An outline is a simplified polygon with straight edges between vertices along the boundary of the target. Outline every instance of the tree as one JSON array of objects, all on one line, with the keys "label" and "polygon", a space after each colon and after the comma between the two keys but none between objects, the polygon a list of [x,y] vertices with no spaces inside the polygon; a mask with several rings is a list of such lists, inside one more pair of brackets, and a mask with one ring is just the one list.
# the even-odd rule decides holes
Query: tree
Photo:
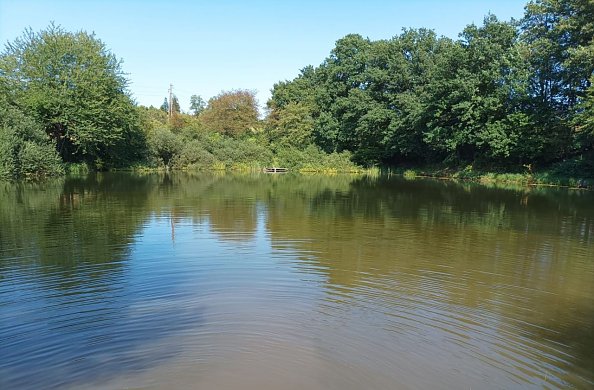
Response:
[{"label": "tree", "polygon": [[590,85],[590,78],[594,69],[594,2],[590,0],[535,0],[529,2],[526,7],[526,12],[521,24],[523,40],[530,45],[532,71],[532,91],[541,102],[549,105],[556,109],[566,110],[578,103]]},{"label": "tree", "polygon": [[179,154],[183,147],[183,143],[182,138],[178,135],[173,133],[167,129],[161,128],[156,128],[149,139],[149,147],[151,151],[151,154],[157,157],[164,166],[169,167],[174,157]]},{"label": "tree", "polygon": [[85,161],[97,166],[116,165],[134,158],[140,149],[121,147],[130,142],[142,141],[138,117],[134,103],[127,92],[127,81],[121,67],[121,62],[106,48],[105,44],[93,35],[82,31],[74,33],[67,32],[58,26],[52,24],[38,34],[29,29],[19,38],[7,45],[5,50],[0,56],[0,76],[9,87],[9,102],[23,112],[28,112],[50,137],[63,160],[69,162]]},{"label": "tree", "polygon": [[202,98],[200,95],[192,95],[190,99],[190,109],[195,116],[199,115],[206,107],[206,103]]},{"label": "tree", "polygon": [[181,110],[179,102],[177,96],[173,95],[172,96],[172,100],[171,105],[173,115],[174,114],[181,113]]},{"label": "tree", "polygon": [[60,158],[41,126],[34,119],[20,111],[15,107],[8,104],[4,98],[5,94],[0,94],[0,179],[15,179],[27,176],[50,176],[63,174],[63,169]]},{"label": "tree", "polygon": [[[585,119],[584,114],[579,114],[584,107],[582,103],[591,85],[591,79],[594,69],[594,2],[590,0],[533,0],[526,5],[526,12],[521,24],[523,41],[529,46],[530,74],[530,91],[532,98],[527,110],[534,119],[536,129],[540,129],[541,136],[553,141],[556,148],[551,155],[557,158],[562,158],[589,145],[584,140],[583,126],[579,121]],[[577,109],[579,120],[574,117]]]},{"label": "tree", "polygon": [[365,164],[390,162],[404,157],[413,159],[426,155],[422,138],[420,122],[422,111],[421,101],[425,86],[431,78],[435,53],[440,47],[442,40],[437,38],[434,32],[424,29],[406,31],[390,40],[374,41],[352,34],[338,40],[330,55],[321,66],[315,69],[308,67],[293,81],[276,84],[271,99],[268,104],[271,118],[282,118],[283,110],[291,104],[304,104],[310,109],[308,114],[314,121],[312,133],[316,143],[327,152],[349,150],[354,153],[354,159]]},{"label": "tree", "polygon": [[575,115],[573,122],[576,128],[576,136],[579,148],[582,150],[590,150],[594,149],[594,75],[591,80],[591,87],[586,91],[586,95],[582,103],[578,106],[577,115]]},{"label": "tree", "polygon": [[231,136],[237,136],[250,130],[254,130],[258,124],[258,110],[256,98],[253,92],[246,90],[235,90],[222,93],[210,99],[206,108],[200,116],[205,128],[211,131],[219,132]]},{"label": "tree", "polygon": [[313,128],[314,124],[311,107],[304,103],[289,103],[281,109],[274,110],[267,118],[268,126],[268,134],[272,143],[278,143],[286,146],[303,147],[313,143]]},{"label": "tree", "polygon": [[494,15],[488,15],[482,26],[468,25],[460,35],[461,39],[436,59],[438,64],[428,85],[428,94],[425,98],[426,129],[424,133],[425,141],[445,159],[454,162],[489,162],[523,158],[530,159],[542,156],[550,140],[531,133],[530,118],[523,110],[529,97],[527,90],[527,64],[524,57],[524,47],[518,44],[518,31],[513,24],[499,21]]},{"label": "tree", "polygon": [[388,40],[372,41],[359,35],[351,34],[339,39],[328,57],[317,67],[306,67],[294,80],[275,83],[268,105],[268,132],[283,142],[300,138],[296,135],[311,133],[314,142],[327,152],[349,150],[358,163],[397,163],[403,161],[417,162],[478,163],[520,166],[528,162],[551,163],[591,149],[594,145],[593,117],[594,25],[594,2],[590,0],[534,0],[527,3],[525,17],[520,21],[502,22],[493,15],[487,15],[482,26],[468,25],[456,41],[441,37],[427,29],[410,29]]},{"label": "tree", "polygon": [[169,103],[167,98],[165,96],[164,101],[160,107],[161,110],[168,113],[169,111]]}]

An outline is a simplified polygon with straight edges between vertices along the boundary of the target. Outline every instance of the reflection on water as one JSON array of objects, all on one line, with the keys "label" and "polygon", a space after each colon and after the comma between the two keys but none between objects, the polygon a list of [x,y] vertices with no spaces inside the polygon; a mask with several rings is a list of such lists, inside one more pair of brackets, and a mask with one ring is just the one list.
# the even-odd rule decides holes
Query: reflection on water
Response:
[{"label": "reflection on water", "polygon": [[138,175],[120,173],[95,175],[40,184],[0,184],[0,388],[288,388],[323,389],[577,387],[594,387],[594,193],[557,189],[497,189],[446,182],[384,178],[272,175],[245,176],[200,174]]}]

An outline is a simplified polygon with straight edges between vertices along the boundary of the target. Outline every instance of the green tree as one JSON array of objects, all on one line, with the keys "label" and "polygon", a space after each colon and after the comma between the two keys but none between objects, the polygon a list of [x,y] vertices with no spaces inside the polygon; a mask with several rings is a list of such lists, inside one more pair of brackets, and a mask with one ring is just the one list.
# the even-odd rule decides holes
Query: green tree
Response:
[{"label": "green tree", "polygon": [[313,136],[317,144],[328,152],[347,150],[354,152],[354,159],[363,164],[389,162],[404,158],[414,159],[427,154],[422,139],[422,128],[420,124],[422,111],[421,101],[424,87],[431,78],[435,50],[440,50],[442,40],[428,29],[408,30],[390,40],[374,41],[352,34],[339,40],[328,58],[316,69],[306,68],[299,77],[292,81],[276,84],[269,105],[272,114],[289,103],[306,102],[314,121]]},{"label": "green tree", "polygon": [[206,108],[201,115],[201,119],[206,129],[232,136],[237,136],[254,129],[258,126],[258,108],[254,93],[247,90],[235,90],[222,93],[210,99]]},{"label": "green tree", "polygon": [[181,113],[181,110],[180,105],[178,99],[176,95],[172,95],[172,101],[171,103],[172,113]]},{"label": "green tree", "polygon": [[165,128],[158,128],[153,131],[148,139],[149,147],[152,155],[157,158],[158,162],[166,167],[170,167],[172,161],[181,151],[184,145],[182,138],[178,135]]},{"label": "green tree", "polygon": [[10,105],[2,97],[6,95],[0,95],[0,179],[13,179],[32,176],[53,176],[63,174],[63,169],[61,161],[54,147],[40,125],[32,118],[26,115],[15,107]]},{"label": "green tree", "polygon": [[190,99],[190,109],[195,116],[199,115],[206,107],[206,103],[202,98],[200,95],[192,95]]},{"label": "green tree", "polygon": [[518,44],[518,32],[513,24],[499,21],[495,16],[490,15],[485,18],[483,26],[468,25],[461,35],[461,39],[436,59],[438,64],[428,87],[425,112],[426,120],[425,141],[444,158],[453,162],[470,162],[477,161],[490,162],[522,157],[529,159],[541,156],[548,140],[531,134],[530,120],[522,110],[529,98],[527,90],[527,66],[524,56],[524,47]]},{"label": "green tree", "polygon": [[53,24],[39,33],[28,30],[19,38],[7,45],[5,50],[0,56],[0,76],[9,87],[9,101],[20,110],[31,114],[51,138],[63,160],[69,162],[85,161],[96,166],[118,165],[137,157],[138,149],[122,147],[131,142],[142,141],[138,116],[134,104],[127,91],[127,81],[121,67],[121,62],[106,48],[105,44],[93,35],[81,31],[72,34]]},{"label": "green tree", "polygon": [[168,113],[169,111],[169,103],[166,97],[165,96],[164,101],[160,107],[161,110]]},{"label": "green tree", "polygon": [[583,113],[574,118],[575,111],[583,109],[582,103],[590,86],[594,68],[594,2],[590,0],[537,0],[527,3],[526,12],[521,24],[523,41],[529,46],[530,74],[530,92],[533,97],[526,109],[533,119],[535,129],[539,129],[540,136],[551,141],[555,148],[547,153],[558,159],[569,155],[588,145],[583,136],[582,125],[575,122],[586,118]]},{"label": "green tree", "polygon": [[[593,83],[586,92],[586,95],[581,104],[577,108],[577,113],[573,120],[573,124],[576,130],[576,136],[578,144],[580,150],[590,151],[594,149],[594,83]],[[594,75],[590,81],[594,82]]]},{"label": "green tree", "polygon": [[312,115],[312,108],[306,104],[300,102],[298,103],[290,103],[286,105],[281,109],[276,109],[270,113],[267,119],[268,127],[268,135],[271,143],[276,143],[286,146],[303,147],[313,143],[313,133],[314,121]]},{"label": "green tree", "polygon": [[590,0],[537,0],[529,2],[526,6],[526,12],[522,22],[522,39],[530,45],[532,71],[532,91],[541,103],[550,105],[557,109],[566,109],[577,104],[590,85],[590,78],[594,69],[594,3]]}]

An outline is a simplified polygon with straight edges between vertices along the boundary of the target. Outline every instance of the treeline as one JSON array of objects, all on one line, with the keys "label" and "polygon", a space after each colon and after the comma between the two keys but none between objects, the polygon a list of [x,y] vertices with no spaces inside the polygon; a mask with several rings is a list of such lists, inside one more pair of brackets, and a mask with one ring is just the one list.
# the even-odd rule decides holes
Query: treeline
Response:
[{"label": "treeline", "polygon": [[96,36],[81,31],[72,33],[52,24],[41,32],[26,31],[23,36],[8,44],[0,57],[0,178],[10,179],[31,176],[54,176],[69,171],[104,170],[122,168],[153,169],[259,169],[265,166],[282,166],[298,170],[321,171],[332,170],[351,171],[360,169],[351,162],[349,152],[327,153],[312,144],[289,145],[275,142],[264,121],[259,119],[257,102],[252,92],[243,90],[223,92],[206,102],[194,95],[191,102],[192,114],[182,113],[176,97],[161,108],[137,106],[131,97],[120,62]]},{"label": "treeline", "polygon": [[53,24],[41,32],[26,31],[0,54],[0,178],[62,174],[66,170],[79,168],[97,170],[120,168],[254,169],[272,165],[302,170],[356,170],[358,166],[435,164],[462,167],[469,164],[486,169],[525,170],[562,164],[571,176],[594,177],[594,94],[594,3],[590,0],[536,0],[528,3],[523,19],[504,22],[489,14],[481,26],[468,25],[457,40],[437,36],[431,29],[410,29],[388,40],[371,41],[359,35],[344,36],[320,66],[306,66],[294,80],[274,84],[266,118],[261,121],[253,92],[241,90],[227,91],[206,101],[196,95],[191,97],[191,114],[182,113],[176,97],[159,108],[137,106],[131,97],[121,63],[96,36],[83,32],[68,32]]},{"label": "treeline", "polygon": [[29,29],[19,38],[7,44],[0,57],[0,177],[13,178],[34,175],[57,175],[63,173],[65,163],[84,163],[97,169],[124,166],[143,158],[146,141],[137,109],[127,90],[127,80],[116,57],[106,49],[105,44],[90,34],[83,32],[70,33],[52,24],[46,30],[36,33]]},{"label": "treeline", "polygon": [[582,168],[591,168],[590,175],[594,174],[591,150],[594,143],[594,91],[592,84],[594,65],[594,3],[590,0],[538,0],[528,3],[522,20],[505,22],[489,14],[481,26],[468,25],[456,40],[437,36],[432,30],[410,29],[388,40],[371,41],[359,35],[348,35],[337,42],[329,57],[318,67],[306,66],[295,80],[276,83],[268,106],[273,130],[297,140],[311,140],[327,151],[351,151],[358,164],[421,164],[436,163],[449,165],[474,164],[485,167],[517,168],[543,166],[573,158],[582,162]]},{"label": "treeline", "polygon": [[339,171],[348,172],[360,170],[351,160],[350,152],[334,153],[326,153],[314,144],[290,144],[275,138],[275,134],[267,127],[267,122],[259,119],[257,102],[253,92],[245,90],[236,90],[221,93],[205,102],[197,95],[192,97],[191,108],[192,114],[181,113],[175,95],[170,103],[165,101],[160,109],[152,107],[138,107],[147,141],[147,149],[146,158],[138,163],[138,168],[157,168],[254,171],[269,166],[285,167],[293,170],[308,171]]}]

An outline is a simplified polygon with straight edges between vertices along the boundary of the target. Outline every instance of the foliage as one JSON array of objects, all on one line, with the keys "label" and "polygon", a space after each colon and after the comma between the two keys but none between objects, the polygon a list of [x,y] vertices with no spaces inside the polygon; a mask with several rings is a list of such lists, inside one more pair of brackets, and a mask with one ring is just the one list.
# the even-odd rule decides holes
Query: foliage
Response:
[{"label": "foliage", "polygon": [[0,98],[0,178],[7,179],[35,176],[54,176],[63,173],[63,167],[58,154],[39,124],[33,119],[24,114],[16,108],[9,105]]},{"label": "foliage", "polygon": [[295,139],[305,139],[304,143],[313,142],[327,152],[349,150],[359,164],[438,163],[453,165],[468,163],[514,167],[526,164],[545,165],[573,157],[591,149],[594,143],[591,77],[594,69],[594,3],[587,0],[537,0],[527,4],[525,17],[520,21],[504,22],[489,14],[480,26],[472,24],[466,27],[456,42],[426,29],[409,29],[388,40],[372,41],[359,35],[351,34],[339,39],[328,57],[317,67],[308,66],[293,80],[275,84],[269,103],[268,134],[279,143],[290,143]]},{"label": "foliage", "polygon": [[238,136],[250,130],[255,130],[258,125],[258,113],[257,102],[253,92],[245,90],[235,90],[222,93],[210,99],[206,108],[201,114],[200,117],[205,128],[209,130],[231,136]]},{"label": "foliage", "polygon": [[590,150],[594,149],[594,75],[590,80],[591,85],[586,92],[586,95],[582,102],[576,107],[576,114],[573,120],[573,124],[576,128],[576,140],[581,150]]},{"label": "foliage", "polygon": [[300,102],[295,103],[291,102],[281,108],[277,108],[272,111],[267,119],[268,130],[267,133],[271,143],[276,143],[286,146],[299,147],[313,143],[313,131],[314,123],[311,107],[304,103]]},{"label": "foliage", "polygon": [[524,18],[507,22],[488,14],[481,25],[469,24],[455,40],[438,36],[431,29],[407,29],[390,39],[373,41],[358,34],[350,34],[338,40],[326,59],[318,66],[305,66],[294,79],[275,83],[267,108],[268,118],[260,122],[255,93],[245,90],[226,91],[206,102],[198,95],[192,95],[190,102],[191,115],[182,113],[176,96],[159,108],[136,107],[129,95],[120,62],[98,38],[84,32],[71,33],[53,25],[37,34],[28,29],[22,37],[9,44],[0,56],[0,150],[0,176],[7,177],[60,174],[63,165],[99,169],[144,164],[152,167],[213,169],[252,169],[272,165],[302,170],[352,170],[359,166],[428,165],[471,168],[456,171],[461,178],[476,178],[475,168],[519,173],[537,181],[533,168],[553,167],[539,177],[547,181],[563,172],[589,177],[594,159],[594,2],[587,0],[532,0],[526,5]]},{"label": "foliage", "polygon": [[206,107],[206,103],[202,98],[200,95],[192,95],[190,99],[190,109],[192,112],[192,114],[196,116],[203,112]]},{"label": "foliage", "polygon": [[594,3],[589,0],[535,0],[529,2],[526,7],[526,12],[522,22],[523,40],[530,45],[531,79],[531,87],[537,101],[547,108],[559,110],[564,113],[569,113],[568,109],[576,105],[589,85],[589,80],[594,69]]},{"label": "foliage", "polygon": [[161,110],[151,106],[152,107],[139,106],[137,109],[140,120],[141,126],[147,133],[159,127],[167,127],[168,122],[168,118],[167,113]]},{"label": "foliage", "polygon": [[51,138],[63,160],[67,162],[85,161],[97,165],[117,166],[137,157],[135,145],[130,145],[130,141],[139,139],[140,128],[134,104],[127,92],[127,82],[121,69],[121,62],[106,48],[105,44],[90,34],[83,32],[70,33],[53,24],[38,34],[29,29],[19,38],[7,45],[5,50],[0,56],[0,76],[7,91],[10,103],[33,117]]},{"label": "foliage", "polygon": [[150,147],[147,162],[150,166],[157,168],[193,169],[204,170],[260,170],[268,166],[280,166],[296,171],[336,171],[352,172],[361,169],[351,162],[351,154],[347,152],[327,154],[315,145],[303,146],[294,146],[286,144],[271,144],[265,134],[245,134],[239,137],[205,131],[191,125],[175,132],[166,127],[157,127],[150,130],[147,135]]},{"label": "foliage", "polygon": [[211,152],[206,149],[204,144],[198,140],[191,140],[183,145],[175,159],[175,166],[182,169],[186,168],[201,169],[208,169],[214,166],[217,161],[216,157]]},{"label": "foliage", "polygon": [[165,96],[164,101],[160,107],[160,110],[165,112],[168,113],[169,111],[169,103],[167,98]]},{"label": "foliage", "polygon": [[172,100],[171,104],[172,112],[173,114],[182,112],[181,111],[181,108],[179,102],[179,101],[176,95],[172,95]]},{"label": "foliage", "polygon": [[183,146],[183,141],[181,137],[173,133],[167,129],[158,128],[154,132],[148,139],[150,149],[151,153],[158,161],[160,163],[169,168],[172,159],[179,154]]},{"label": "foliage", "polygon": [[529,74],[530,80],[529,91],[532,97],[528,103],[526,110],[532,117],[537,136],[549,141],[554,147],[544,151],[558,158],[565,158],[576,152],[579,153],[590,145],[585,141],[579,128],[573,127],[575,110],[581,103],[587,90],[591,84],[590,79],[594,70],[594,2],[586,0],[538,0],[527,3],[525,15],[521,22],[522,39],[529,47],[528,58],[530,65]]},{"label": "foliage", "polygon": [[314,145],[310,145],[304,148],[288,147],[277,148],[273,165],[285,167],[295,171],[308,172],[356,172],[361,171],[361,168],[352,163],[351,159],[352,155],[348,152],[336,153],[338,152],[326,153]]}]

